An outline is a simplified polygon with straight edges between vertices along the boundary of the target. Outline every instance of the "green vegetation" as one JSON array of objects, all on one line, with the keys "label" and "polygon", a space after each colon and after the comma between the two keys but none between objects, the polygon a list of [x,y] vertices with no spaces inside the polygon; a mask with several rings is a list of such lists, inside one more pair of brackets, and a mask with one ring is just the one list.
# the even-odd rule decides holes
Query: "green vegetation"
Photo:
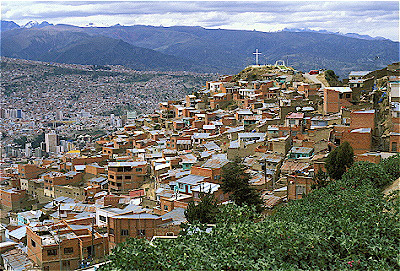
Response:
[{"label": "green vegetation", "polygon": [[333,70],[326,70],[324,74],[326,80],[330,87],[331,86],[341,86],[342,84],[339,80],[339,76],[337,76]]},{"label": "green vegetation", "polygon": [[216,201],[213,195],[206,193],[201,197],[201,201],[197,203],[193,201],[189,203],[188,207],[185,211],[185,216],[188,222],[190,223],[213,224],[217,222],[216,217],[219,212],[218,206]]},{"label": "green vegetation", "polygon": [[326,161],[326,165],[325,166],[327,170],[327,172],[330,178],[335,179],[337,180],[341,178],[348,168],[353,164],[354,160],[354,153],[352,148],[348,142],[344,142],[338,147],[331,152],[330,152]]},{"label": "green vegetation", "polygon": [[26,136],[22,136],[22,137],[14,139],[14,143],[20,146],[22,147],[20,148],[25,148],[25,146],[28,141],[27,137]]},{"label": "green vegetation", "polygon": [[[400,256],[398,252],[400,236],[398,228],[400,214],[399,193],[393,194],[385,198],[376,185],[378,181],[374,178],[379,177],[381,173],[391,176],[390,181],[400,177],[400,172],[389,173],[391,166],[400,164],[400,154],[377,165],[366,163],[355,163],[340,180],[330,182],[326,187],[313,191],[306,198],[292,202],[281,208],[274,214],[261,220],[255,213],[255,208],[230,204],[223,206],[217,218],[217,225],[208,233],[201,225],[193,225],[185,227],[177,239],[156,241],[152,244],[142,239],[131,239],[117,246],[109,257],[110,262],[101,268],[101,270],[400,270]],[[362,172],[367,164],[371,169],[378,169],[380,173],[371,178]]]},{"label": "green vegetation", "polygon": [[255,206],[258,211],[262,211],[261,207],[263,203],[262,200],[256,191],[256,190],[251,187],[249,183],[250,179],[250,174],[245,172],[246,168],[238,158],[234,161],[229,163],[223,167],[222,172],[222,182],[221,186],[222,190],[226,193],[230,193],[230,199],[234,201],[237,205],[242,206],[242,205]]},{"label": "green vegetation", "polygon": [[312,189],[317,189],[322,188],[328,185],[328,174],[322,170],[320,168],[317,173],[314,177],[314,183],[316,183],[312,185]]}]

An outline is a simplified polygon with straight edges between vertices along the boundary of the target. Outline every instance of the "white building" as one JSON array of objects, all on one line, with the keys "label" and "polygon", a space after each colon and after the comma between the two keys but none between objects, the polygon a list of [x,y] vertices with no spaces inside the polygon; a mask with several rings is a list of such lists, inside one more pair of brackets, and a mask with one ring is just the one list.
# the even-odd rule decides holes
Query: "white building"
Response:
[{"label": "white building", "polygon": [[49,133],[46,133],[45,136],[45,140],[46,148],[46,152],[51,153],[56,153],[57,151],[57,138],[58,140],[57,134],[53,131]]}]

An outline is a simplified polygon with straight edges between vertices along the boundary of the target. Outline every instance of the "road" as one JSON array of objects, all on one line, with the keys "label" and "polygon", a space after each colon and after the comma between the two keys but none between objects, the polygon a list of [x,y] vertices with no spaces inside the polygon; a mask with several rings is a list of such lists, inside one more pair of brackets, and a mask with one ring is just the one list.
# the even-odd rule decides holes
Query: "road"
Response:
[{"label": "road", "polygon": [[317,79],[317,75],[316,74],[312,75],[311,75],[308,73],[304,73],[303,76],[311,81],[315,83],[317,83],[321,84],[322,88],[326,87],[325,86],[321,81]]}]

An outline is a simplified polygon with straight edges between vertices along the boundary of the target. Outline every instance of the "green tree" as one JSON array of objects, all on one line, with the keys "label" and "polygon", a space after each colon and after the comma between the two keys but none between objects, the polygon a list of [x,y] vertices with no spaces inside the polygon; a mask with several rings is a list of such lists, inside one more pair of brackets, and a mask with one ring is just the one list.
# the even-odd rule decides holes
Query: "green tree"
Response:
[{"label": "green tree", "polygon": [[320,168],[314,178],[314,183],[316,183],[312,185],[312,189],[318,189],[327,186],[328,182],[328,174],[322,170]]},{"label": "green tree", "polygon": [[330,178],[337,180],[339,180],[349,167],[351,167],[354,161],[354,153],[352,148],[348,142],[344,142],[338,147],[329,154],[325,166],[327,170],[327,172]]},{"label": "green tree", "polygon": [[185,216],[188,222],[192,223],[213,224],[216,223],[216,217],[219,211],[217,203],[213,195],[214,194],[206,193],[201,196],[201,201],[197,203],[193,201],[188,204],[188,208],[185,211]]},{"label": "green tree", "polygon": [[257,211],[261,212],[263,208],[262,209],[263,202],[256,190],[250,186],[250,175],[245,172],[246,168],[239,159],[235,159],[235,161],[229,163],[222,168],[222,182],[221,186],[222,190],[226,193],[230,193],[230,197],[234,202],[240,206],[245,205],[252,206],[256,206]]},{"label": "green tree", "polygon": [[340,86],[341,84],[342,83],[338,80],[339,76],[337,76],[333,70],[327,70],[325,73],[325,78],[330,86]]}]

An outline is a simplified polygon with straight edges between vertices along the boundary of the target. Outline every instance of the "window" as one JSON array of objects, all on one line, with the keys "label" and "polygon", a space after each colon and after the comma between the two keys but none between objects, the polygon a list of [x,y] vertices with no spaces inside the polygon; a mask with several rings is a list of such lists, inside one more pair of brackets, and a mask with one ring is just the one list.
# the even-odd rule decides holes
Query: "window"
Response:
[{"label": "window", "polygon": [[295,120],[289,120],[289,124],[291,125],[295,125]]},{"label": "window", "polygon": [[47,255],[49,256],[53,256],[57,255],[57,250],[55,249],[49,249],[51,250],[47,250]]},{"label": "window", "polygon": [[164,211],[168,211],[168,206],[166,205],[164,205]]},{"label": "window", "polygon": [[392,152],[397,152],[397,142],[392,142]]},{"label": "window", "polygon": [[145,236],[145,230],[143,229],[139,229],[138,232],[138,236]]},{"label": "window", "polygon": [[178,183],[178,187],[179,189],[183,189],[184,187],[185,186],[181,183]]},{"label": "window", "polygon": [[99,215],[99,220],[105,222],[106,222],[106,217]]},{"label": "window", "polygon": [[66,247],[68,248],[64,248],[64,254],[73,254],[73,247]]},{"label": "window", "polygon": [[114,229],[113,228],[109,228],[109,234],[114,234]]},{"label": "window", "polygon": [[132,176],[129,175],[125,176],[125,179],[131,179],[131,177]]},{"label": "window", "polygon": [[121,187],[123,185],[121,183],[117,183],[117,187]]},{"label": "window", "polygon": [[136,172],[142,172],[142,168],[136,168]]},{"label": "window", "polygon": [[122,180],[122,176],[117,176],[117,180]]},{"label": "window", "polygon": [[122,229],[121,232],[121,236],[128,236],[129,235],[129,231],[125,229]]},{"label": "window", "polygon": [[351,94],[346,94],[345,96],[346,98],[350,98],[351,96]]},{"label": "window", "polygon": [[49,271],[50,270],[49,266],[44,266],[43,269],[43,271]]},{"label": "window", "polygon": [[174,233],[172,232],[168,232],[167,231],[166,236],[174,236]]},{"label": "window", "polygon": [[115,176],[114,175],[110,175],[108,176],[112,179],[115,179]]},{"label": "window", "polygon": [[31,243],[32,247],[36,247],[36,244],[34,240],[32,239],[31,238]]},{"label": "window", "polygon": [[305,193],[305,186],[301,186],[300,185],[296,186],[296,193],[297,195],[301,195]]}]

